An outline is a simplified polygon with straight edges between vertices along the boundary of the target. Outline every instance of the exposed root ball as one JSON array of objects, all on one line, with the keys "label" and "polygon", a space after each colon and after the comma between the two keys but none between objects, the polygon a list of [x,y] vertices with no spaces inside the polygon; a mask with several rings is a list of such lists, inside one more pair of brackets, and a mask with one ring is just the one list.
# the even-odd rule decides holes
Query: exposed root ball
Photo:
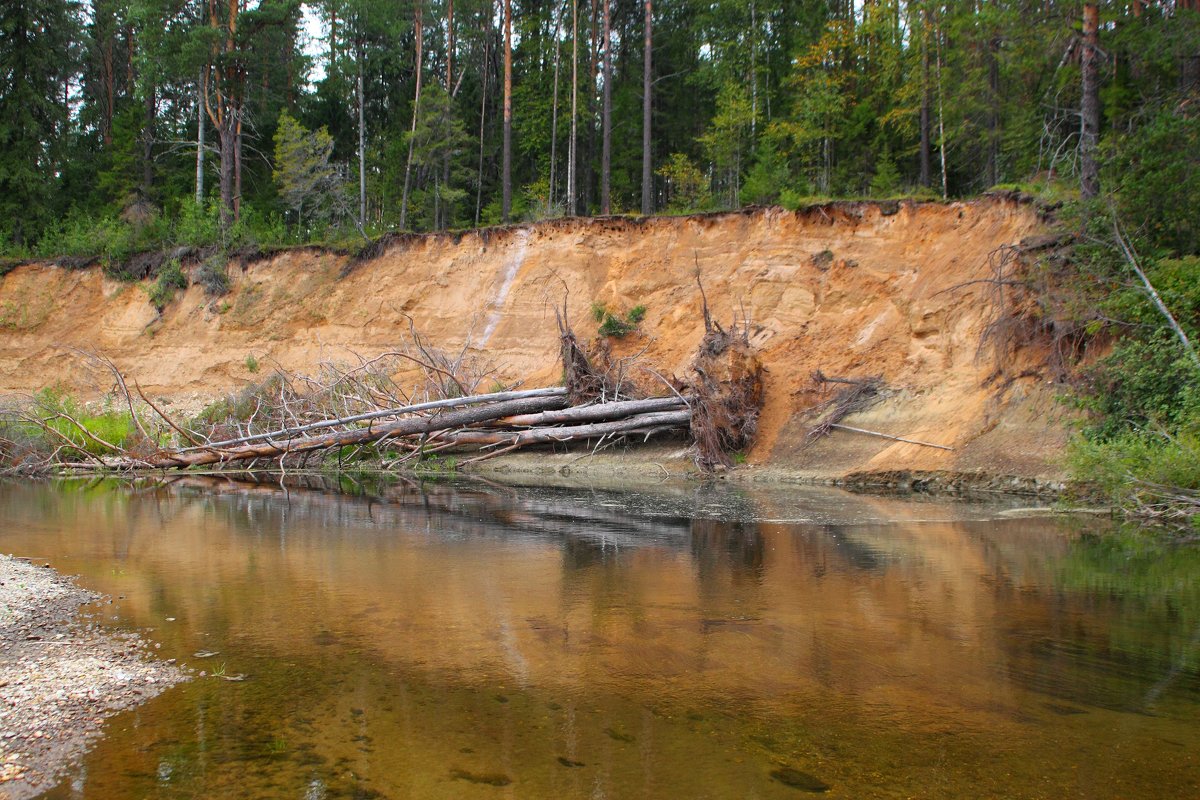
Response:
[{"label": "exposed root ball", "polygon": [[711,471],[732,466],[731,453],[748,447],[753,441],[764,396],[763,366],[745,336],[713,326],[705,336],[692,366],[694,373],[691,430],[697,449],[697,462],[702,470]]}]

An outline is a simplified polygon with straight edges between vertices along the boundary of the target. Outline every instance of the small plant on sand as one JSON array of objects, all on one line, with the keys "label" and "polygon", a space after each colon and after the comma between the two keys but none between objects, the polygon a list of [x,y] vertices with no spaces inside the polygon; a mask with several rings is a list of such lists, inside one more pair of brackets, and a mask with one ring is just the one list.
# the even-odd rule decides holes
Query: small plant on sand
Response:
[{"label": "small plant on sand", "polygon": [[604,304],[596,302],[591,307],[592,316],[599,325],[598,332],[601,336],[613,338],[622,338],[635,330],[645,317],[646,307],[640,304],[632,308],[622,316],[611,313]]},{"label": "small plant on sand", "polygon": [[253,353],[247,355],[244,364],[248,372],[255,374],[259,371],[260,365],[258,360]]}]

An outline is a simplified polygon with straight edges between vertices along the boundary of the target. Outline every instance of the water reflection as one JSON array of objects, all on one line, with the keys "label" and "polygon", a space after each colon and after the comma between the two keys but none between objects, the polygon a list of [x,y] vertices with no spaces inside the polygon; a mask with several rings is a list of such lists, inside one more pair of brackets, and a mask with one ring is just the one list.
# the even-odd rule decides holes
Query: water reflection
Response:
[{"label": "water reflection", "polygon": [[1195,716],[1200,704],[1200,552],[1139,535],[1097,533],[1093,523],[1003,517],[1003,507],[880,498],[813,490],[664,485],[634,492],[573,486],[531,487],[452,483],[367,485],[312,479],[254,484],[189,477],[168,484],[0,485],[1,548],[42,558],[123,600],[114,605],[118,623],[151,628],[164,653],[211,673],[250,675],[243,684],[209,677],[165,695],[115,724],[84,768],[52,797],[788,797],[828,784],[828,796],[1162,797],[1200,795]]}]

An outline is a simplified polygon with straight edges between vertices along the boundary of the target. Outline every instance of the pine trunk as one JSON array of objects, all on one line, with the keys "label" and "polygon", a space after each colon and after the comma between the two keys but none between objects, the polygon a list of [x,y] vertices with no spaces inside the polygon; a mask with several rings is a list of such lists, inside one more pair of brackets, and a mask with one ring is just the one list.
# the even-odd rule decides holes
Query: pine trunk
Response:
[{"label": "pine trunk", "polygon": [[612,91],[611,30],[611,15],[610,0],[603,0],[603,72],[602,144],[601,165],[601,181],[600,214],[605,215],[611,214],[611,125]]},{"label": "pine trunk", "polygon": [[641,213],[648,216],[653,213],[653,181],[651,148],[652,114],[652,0],[645,0],[644,5],[643,125],[642,148],[642,176]]},{"label": "pine trunk", "polygon": [[1098,26],[1098,4],[1094,3],[1084,3],[1083,12],[1081,67],[1082,83],[1080,157],[1080,185],[1081,197],[1086,200],[1098,197],[1100,189],[1096,156],[1099,125]]},{"label": "pine trunk", "polygon": [[410,134],[401,204],[400,227],[404,231],[407,227],[407,214],[411,183],[415,139],[420,103],[422,79],[423,39],[422,10],[420,0],[414,5],[415,63],[415,85]]},{"label": "pine trunk", "polygon": [[505,223],[510,222],[512,197],[511,171],[512,163],[512,81],[511,0],[504,0],[504,71],[502,169],[502,218]]}]

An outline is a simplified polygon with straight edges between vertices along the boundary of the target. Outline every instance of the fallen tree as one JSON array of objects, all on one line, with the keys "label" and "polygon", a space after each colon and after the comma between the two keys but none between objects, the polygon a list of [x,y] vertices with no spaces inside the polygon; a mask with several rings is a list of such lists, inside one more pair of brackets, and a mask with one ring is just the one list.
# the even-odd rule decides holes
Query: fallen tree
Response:
[{"label": "fallen tree", "polygon": [[[189,423],[173,420],[132,381],[139,403],[115,364],[100,356],[91,356],[113,373],[116,393],[128,410],[137,434],[120,442],[106,441],[61,409],[19,414],[19,424],[42,431],[55,448],[35,463],[23,457],[21,470],[126,471],[257,465],[260,461],[277,462],[280,468],[305,467],[313,453],[335,451],[338,465],[364,456],[377,458],[384,469],[446,451],[477,454],[459,463],[468,464],[528,446],[589,442],[593,447],[664,434],[693,435],[699,466],[706,471],[733,463],[727,453],[750,444],[762,399],[762,369],[749,343],[747,325],[734,325],[729,332],[711,320],[705,303],[706,334],[693,364],[696,380],[683,382],[646,367],[637,367],[657,377],[673,395],[647,398],[627,375],[640,355],[615,360],[602,337],[586,349],[567,323],[565,307],[557,312],[565,386],[469,393],[490,371],[461,352],[452,357],[437,351],[411,330],[414,344],[346,368],[324,365],[322,373],[312,378],[279,370],[257,388],[227,399],[218,414],[208,412]],[[406,391],[394,377],[398,363],[419,365],[425,379]],[[0,458],[8,445],[0,430]]]}]

